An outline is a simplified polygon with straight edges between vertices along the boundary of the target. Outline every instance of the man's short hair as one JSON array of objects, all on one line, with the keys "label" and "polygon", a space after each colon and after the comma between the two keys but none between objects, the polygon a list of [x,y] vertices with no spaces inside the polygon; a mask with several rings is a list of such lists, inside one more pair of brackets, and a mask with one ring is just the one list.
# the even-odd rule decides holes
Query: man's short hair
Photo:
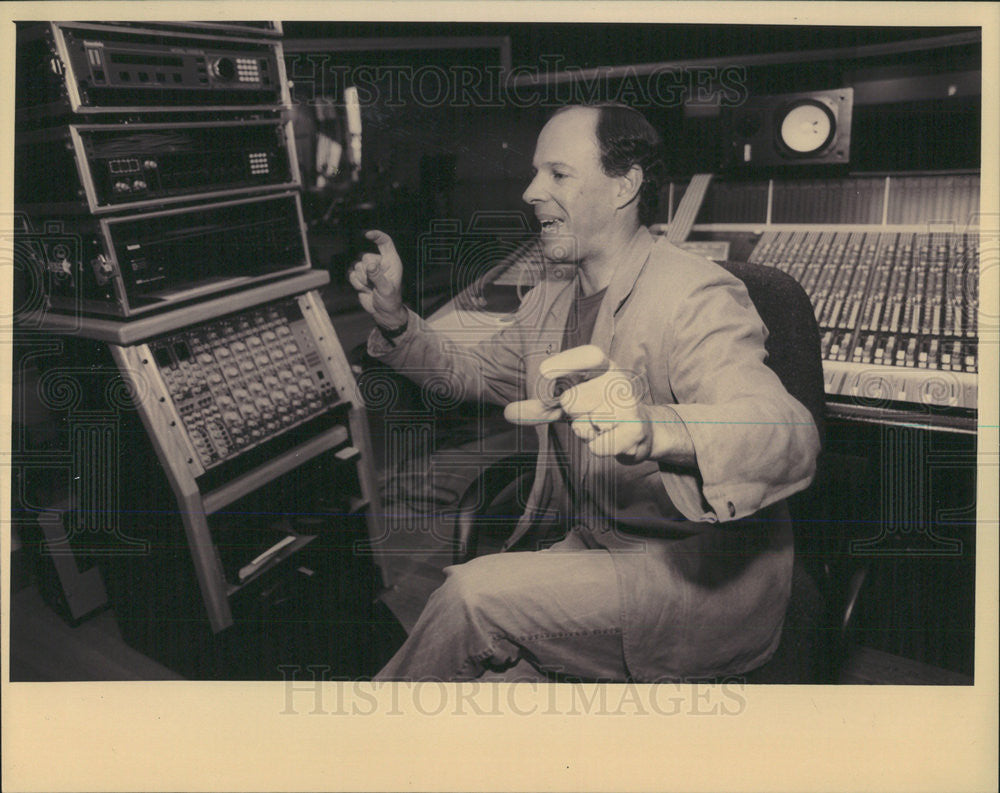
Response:
[{"label": "man's short hair", "polygon": [[602,102],[591,104],[567,106],[559,109],[556,115],[574,107],[590,107],[598,110],[596,135],[599,146],[602,169],[609,176],[616,177],[625,175],[633,165],[639,165],[643,172],[643,180],[638,197],[638,215],[641,223],[648,224],[654,221],[665,170],[662,153],[662,141],[659,134],[642,113],[624,104],[613,102]]}]

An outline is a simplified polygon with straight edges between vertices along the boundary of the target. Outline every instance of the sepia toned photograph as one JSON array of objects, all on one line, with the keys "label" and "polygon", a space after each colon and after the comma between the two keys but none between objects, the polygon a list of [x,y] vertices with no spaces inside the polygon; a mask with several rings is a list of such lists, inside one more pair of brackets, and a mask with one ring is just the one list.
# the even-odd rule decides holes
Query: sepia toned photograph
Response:
[{"label": "sepia toned photograph", "polygon": [[995,686],[995,666],[982,666],[982,554],[995,555],[996,527],[976,506],[996,485],[994,372],[1000,319],[994,297],[1000,220],[983,191],[997,176],[984,161],[984,101],[997,59],[984,51],[984,26],[937,17],[937,24],[832,24],[642,20],[340,20],[320,8],[314,16],[279,20],[184,18],[15,19],[12,24],[12,200],[3,225],[10,405],[3,473],[9,480],[8,687],[76,683],[269,684],[272,716],[459,715],[742,717],[760,697],[812,686],[901,694]]}]

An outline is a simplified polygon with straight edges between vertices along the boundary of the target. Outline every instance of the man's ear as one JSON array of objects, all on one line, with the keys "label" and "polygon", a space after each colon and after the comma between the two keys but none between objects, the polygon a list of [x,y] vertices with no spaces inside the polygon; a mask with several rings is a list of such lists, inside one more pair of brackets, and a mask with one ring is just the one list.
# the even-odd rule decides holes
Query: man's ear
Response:
[{"label": "man's ear", "polygon": [[644,176],[643,170],[641,166],[637,164],[633,164],[627,172],[618,178],[619,190],[617,197],[618,201],[617,205],[618,209],[623,209],[630,204],[637,200]]}]

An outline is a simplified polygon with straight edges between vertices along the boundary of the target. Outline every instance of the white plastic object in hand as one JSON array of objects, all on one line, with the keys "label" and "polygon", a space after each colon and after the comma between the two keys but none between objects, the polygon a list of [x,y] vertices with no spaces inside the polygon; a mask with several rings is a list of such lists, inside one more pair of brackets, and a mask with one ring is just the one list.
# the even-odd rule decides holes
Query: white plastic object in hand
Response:
[{"label": "white plastic object in hand", "polygon": [[541,363],[539,369],[543,379],[539,386],[539,397],[546,406],[554,406],[559,404],[561,395],[571,388],[606,372],[610,366],[610,361],[604,352],[595,345],[583,345],[554,354]]}]

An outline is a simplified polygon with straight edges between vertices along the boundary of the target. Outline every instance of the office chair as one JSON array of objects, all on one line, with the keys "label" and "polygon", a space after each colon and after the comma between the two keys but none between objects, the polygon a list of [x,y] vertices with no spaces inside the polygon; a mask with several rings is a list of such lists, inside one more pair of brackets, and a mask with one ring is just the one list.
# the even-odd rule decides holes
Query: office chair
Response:
[{"label": "office chair", "polygon": [[[846,554],[819,530],[795,532],[796,549],[790,600],[779,646],[768,663],[744,676],[749,683],[835,683],[837,671],[848,651],[858,603],[867,573],[866,568],[848,569]],[[750,298],[769,331],[766,342],[767,364],[778,376],[787,390],[809,410],[819,431],[821,448],[824,440],[825,395],[819,332],[811,302],[802,287],[791,276],[775,268],[741,262],[726,262],[721,265],[745,284]],[[516,487],[527,488],[516,480],[528,480],[535,470],[532,455],[517,454],[493,464],[469,485],[458,503],[455,521],[455,548],[453,560],[456,564],[475,557],[480,533],[485,526],[497,526],[496,514],[509,512],[492,506],[496,500]],[[789,504],[795,524],[798,506],[806,502],[793,496]]]}]

